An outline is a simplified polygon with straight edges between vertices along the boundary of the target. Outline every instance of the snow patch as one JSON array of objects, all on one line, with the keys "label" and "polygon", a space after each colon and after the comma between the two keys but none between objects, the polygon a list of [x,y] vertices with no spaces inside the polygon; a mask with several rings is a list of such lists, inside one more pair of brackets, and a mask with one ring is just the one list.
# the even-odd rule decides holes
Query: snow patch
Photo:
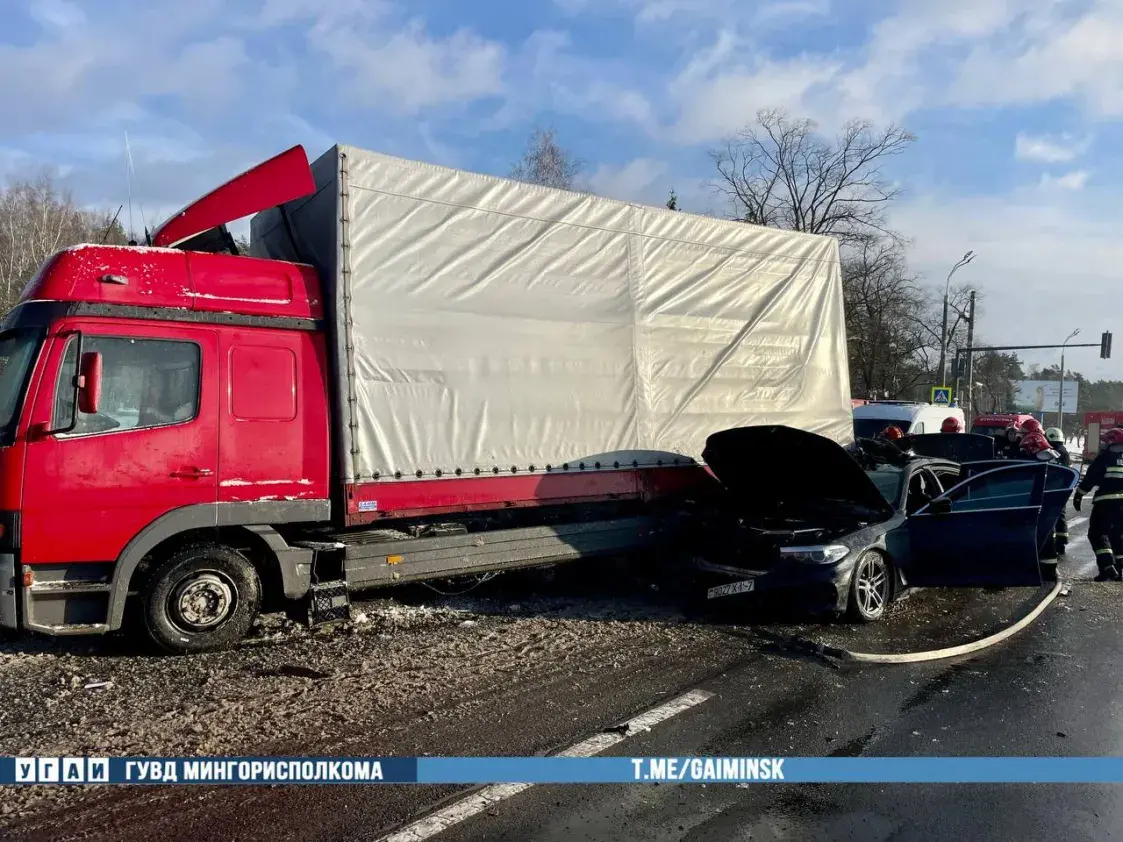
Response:
[{"label": "snow patch", "polygon": [[83,243],[72,246],[62,250],[70,253],[94,249],[101,251],[116,250],[142,254],[172,254],[181,255],[185,253],[177,249],[163,247],[145,246],[136,246]]},{"label": "snow patch", "polygon": [[292,303],[291,299],[252,298],[229,296],[219,296],[206,293],[188,292],[184,291],[187,296],[195,298],[222,301],[229,301],[246,303],[269,304],[288,304]]}]

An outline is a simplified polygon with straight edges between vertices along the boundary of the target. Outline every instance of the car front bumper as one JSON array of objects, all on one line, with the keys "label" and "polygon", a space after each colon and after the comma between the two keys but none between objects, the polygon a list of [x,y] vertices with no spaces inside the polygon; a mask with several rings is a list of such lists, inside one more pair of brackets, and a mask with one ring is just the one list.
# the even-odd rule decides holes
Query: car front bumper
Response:
[{"label": "car front bumper", "polygon": [[778,564],[766,571],[720,564],[703,559],[696,559],[695,564],[704,598],[709,587],[753,580],[752,592],[717,597],[709,602],[720,603],[737,599],[762,600],[781,602],[812,613],[844,612],[847,607],[851,577],[857,553],[852,552],[838,562],[821,564],[794,562]]}]

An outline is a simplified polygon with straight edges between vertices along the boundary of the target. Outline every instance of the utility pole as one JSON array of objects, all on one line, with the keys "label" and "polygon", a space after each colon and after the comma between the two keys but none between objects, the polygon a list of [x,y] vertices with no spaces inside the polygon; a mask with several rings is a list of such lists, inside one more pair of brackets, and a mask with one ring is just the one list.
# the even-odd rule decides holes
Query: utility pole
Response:
[{"label": "utility pole", "polygon": [[940,381],[939,386],[947,386],[947,368],[948,326],[950,281],[955,272],[972,261],[976,255],[973,251],[968,251],[952,268],[947,276],[943,301],[943,309],[940,352]]},{"label": "utility pole", "polygon": [[1064,431],[1063,420],[1064,411],[1063,406],[1065,375],[1065,349],[1068,342],[1080,333],[1080,329],[1076,328],[1065,340],[1061,347],[1061,360],[1059,392],[1058,401],[1058,426],[1062,431],[1062,436]]},{"label": "utility pole", "polygon": [[973,392],[974,388],[973,353],[972,349],[975,321],[976,293],[973,289],[969,297],[967,345],[966,357],[967,396],[966,419],[966,429],[970,430],[973,420],[974,408]]}]

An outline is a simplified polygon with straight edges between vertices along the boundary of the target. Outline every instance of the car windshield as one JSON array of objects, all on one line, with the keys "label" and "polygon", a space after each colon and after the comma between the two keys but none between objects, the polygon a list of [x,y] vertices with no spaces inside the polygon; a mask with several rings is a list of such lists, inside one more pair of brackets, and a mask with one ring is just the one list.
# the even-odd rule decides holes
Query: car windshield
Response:
[{"label": "car windshield", "polygon": [[890,425],[896,425],[906,433],[912,423],[907,419],[877,418],[855,418],[853,421],[854,433],[857,438],[873,438]]},{"label": "car windshield", "polygon": [[38,333],[31,331],[11,331],[0,335],[0,441],[6,442],[10,438],[11,428],[20,408],[28,372],[33,361],[39,340]]},{"label": "car windshield", "polygon": [[902,469],[892,466],[880,466],[876,469],[865,471],[886,501],[895,508],[899,500],[904,475]]}]

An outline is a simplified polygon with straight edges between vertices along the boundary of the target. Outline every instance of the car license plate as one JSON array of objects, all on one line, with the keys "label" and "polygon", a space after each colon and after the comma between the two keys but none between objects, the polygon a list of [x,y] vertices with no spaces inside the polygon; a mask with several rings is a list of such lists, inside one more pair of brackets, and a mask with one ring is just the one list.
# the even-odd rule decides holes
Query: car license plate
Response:
[{"label": "car license plate", "polygon": [[713,587],[707,590],[707,599],[712,599],[730,595],[751,592],[755,589],[755,581],[751,579]]}]

